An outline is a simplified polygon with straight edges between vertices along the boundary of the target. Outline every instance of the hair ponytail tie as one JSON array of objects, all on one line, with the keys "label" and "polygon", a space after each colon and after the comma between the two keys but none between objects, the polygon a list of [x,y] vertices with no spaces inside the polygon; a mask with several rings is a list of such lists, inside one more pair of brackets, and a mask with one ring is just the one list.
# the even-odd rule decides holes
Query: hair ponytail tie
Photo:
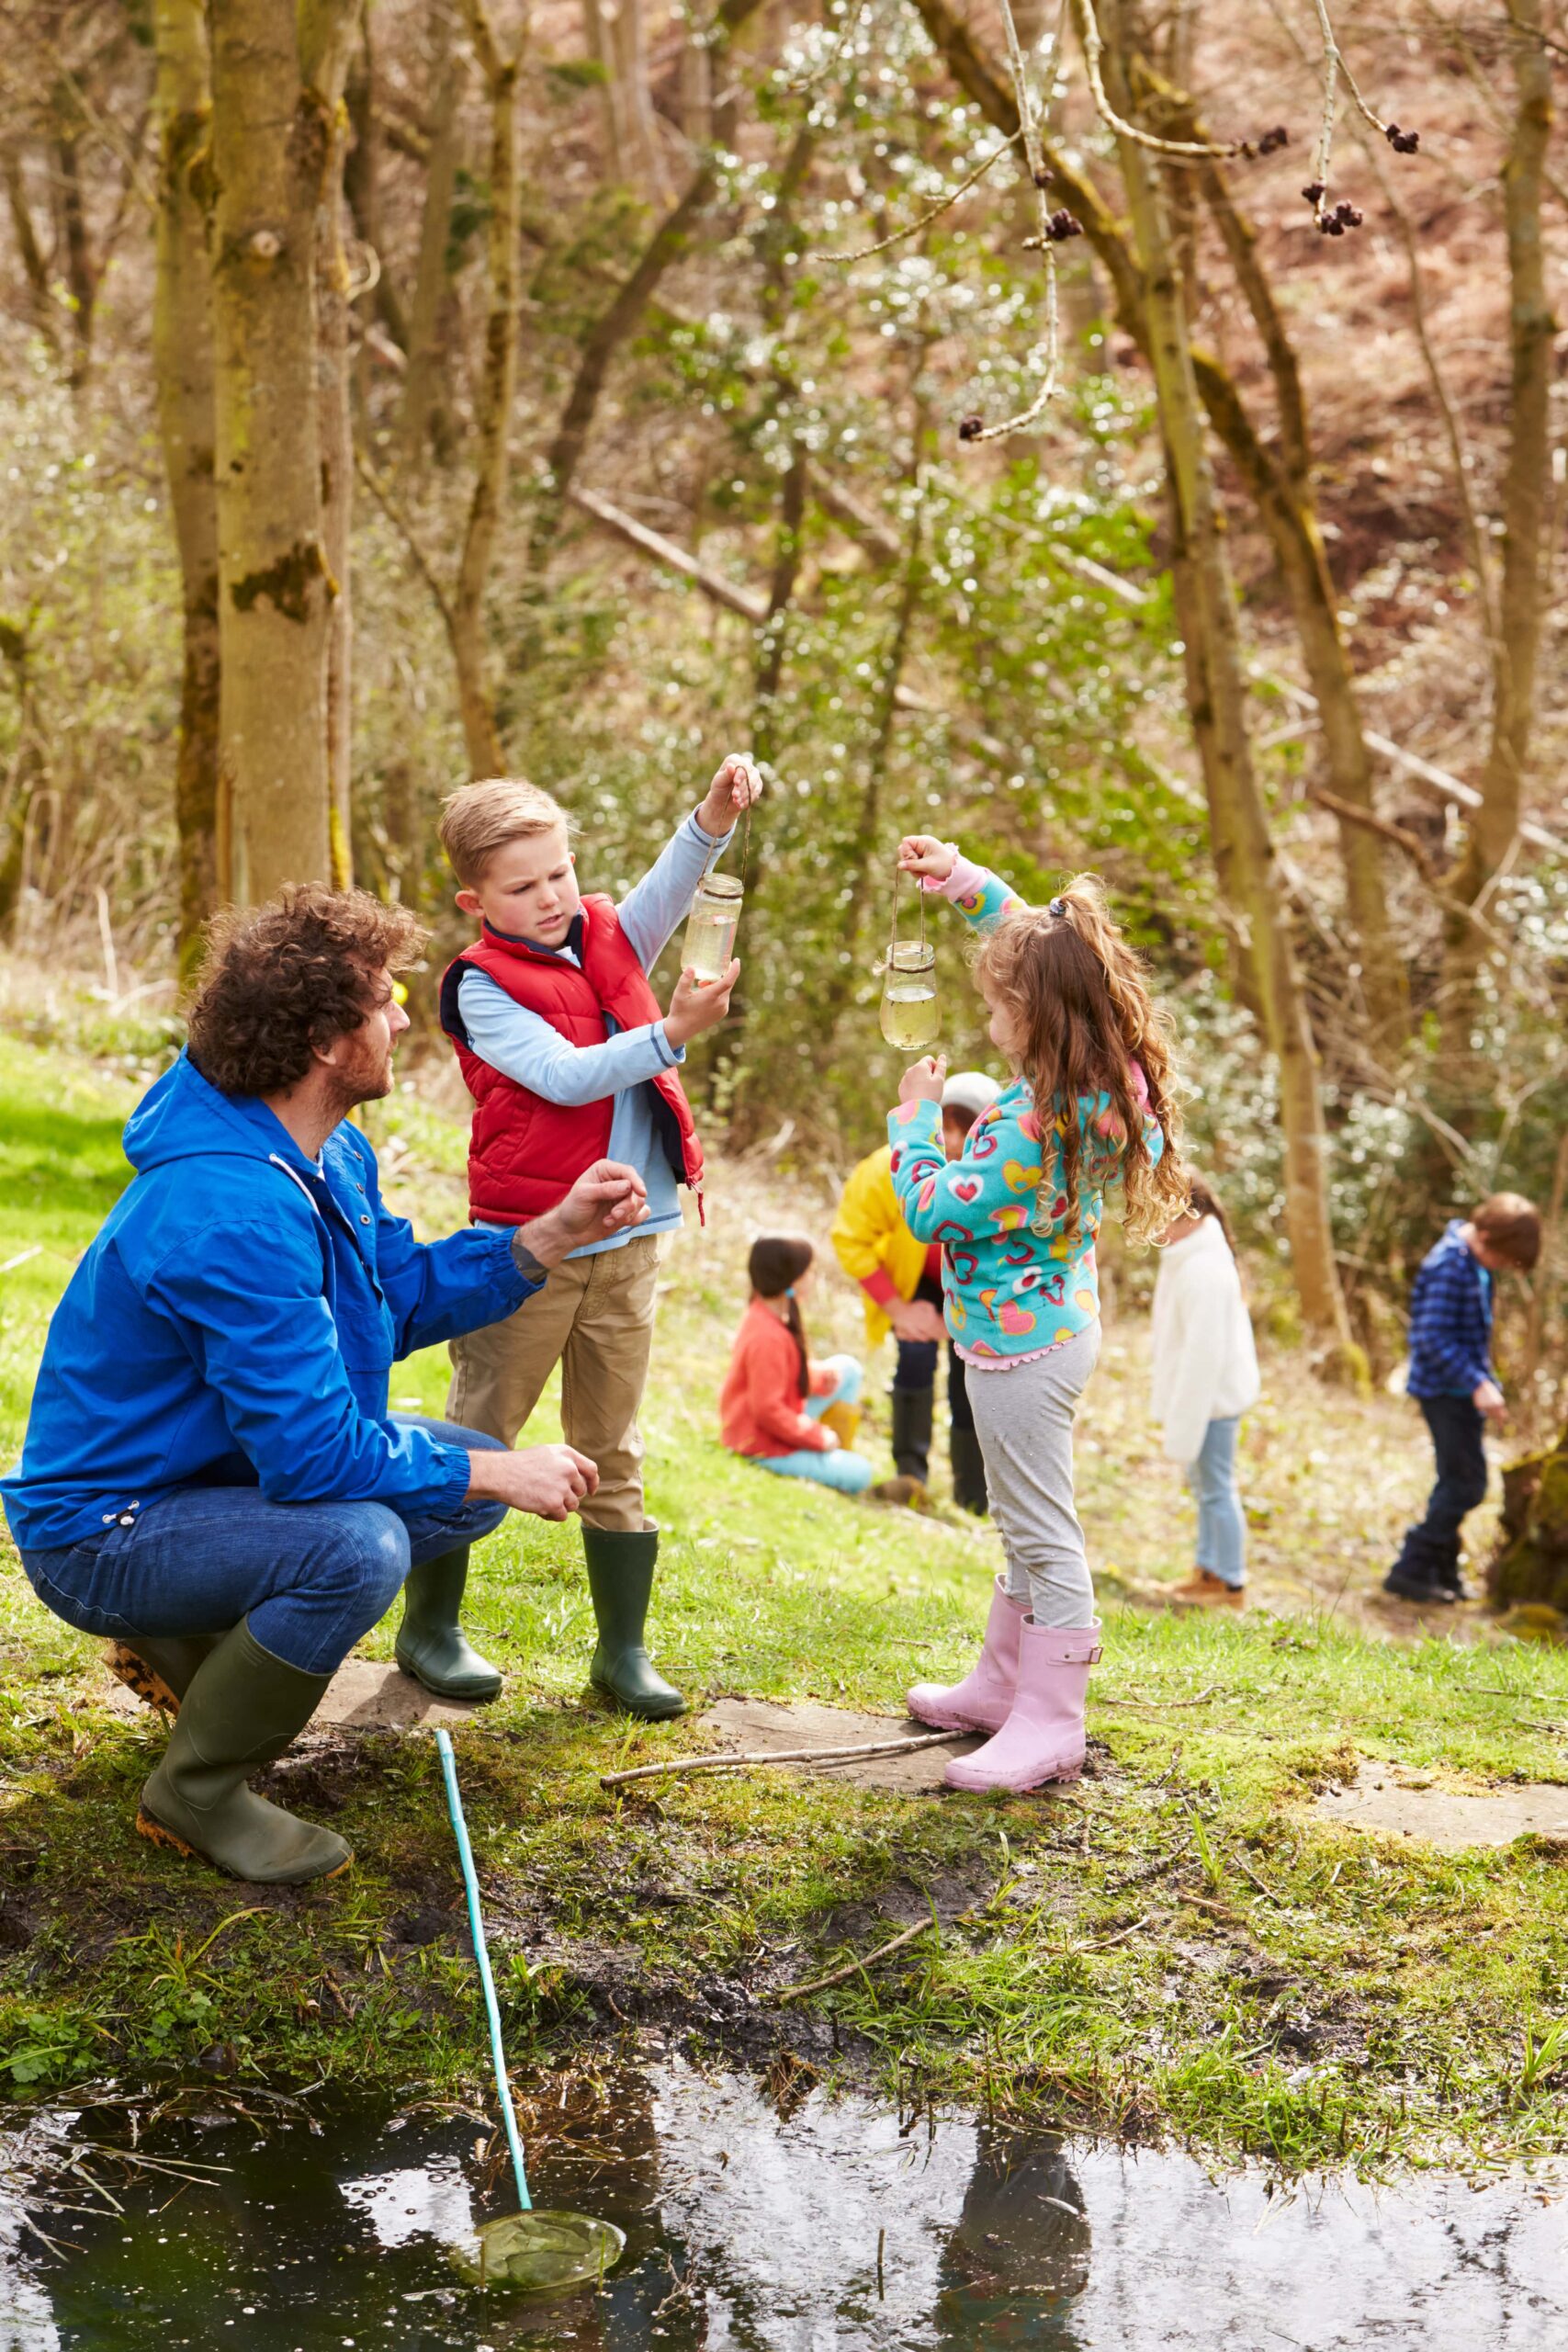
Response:
[{"label": "hair ponytail tie", "polygon": [[1052,918],[1059,919],[1066,915],[1067,909],[1067,900],[1062,897],[1055,897],[1048,903],[1047,912]]}]

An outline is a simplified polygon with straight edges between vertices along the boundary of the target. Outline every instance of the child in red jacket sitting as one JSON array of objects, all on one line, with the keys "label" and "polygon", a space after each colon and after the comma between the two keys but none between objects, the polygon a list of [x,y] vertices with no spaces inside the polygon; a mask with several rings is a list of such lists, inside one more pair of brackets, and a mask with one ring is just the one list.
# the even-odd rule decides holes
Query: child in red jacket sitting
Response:
[{"label": "child in red jacket sitting", "polygon": [[738,1333],[720,1401],[723,1443],[775,1474],[814,1480],[848,1494],[863,1493],[873,1477],[873,1464],[846,1443],[857,1428],[862,1367],[849,1354],[832,1356],[815,1367],[810,1364],[798,1300],[810,1273],[815,1251],[804,1238],[774,1236],[757,1239],[749,1256],[751,1300]]}]

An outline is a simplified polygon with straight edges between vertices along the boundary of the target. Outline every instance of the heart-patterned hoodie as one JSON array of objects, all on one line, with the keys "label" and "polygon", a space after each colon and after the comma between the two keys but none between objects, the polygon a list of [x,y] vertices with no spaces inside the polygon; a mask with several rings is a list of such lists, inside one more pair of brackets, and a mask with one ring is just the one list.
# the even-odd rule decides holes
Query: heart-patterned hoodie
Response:
[{"label": "heart-patterned hoodie", "polygon": [[[904,1102],[888,1114],[893,1181],[905,1220],[917,1239],[942,1246],[944,1306],[948,1329],[959,1354],[978,1369],[1001,1369],[1073,1339],[1099,1320],[1099,1294],[1095,1248],[1102,1217],[1104,1190],[1119,1170],[1124,1145],[1110,1094],[1078,1097],[1076,1109],[1080,1133],[1077,1233],[1069,1237],[1062,1143],[1066,1106],[1055,1105],[1043,1125],[1029,1082],[1019,1077],[976,1122],[956,1161],[945,1159],[939,1103]],[[976,931],[986,932],[1026,903],[999,878],[960,856],[942,890]],[[1164,1150],[1158,1122],[1145,1114],[1144,1137],[1152,1161]],[[1133,1091],[1146,1104],[1145,1073],[1133,1064]]]}]

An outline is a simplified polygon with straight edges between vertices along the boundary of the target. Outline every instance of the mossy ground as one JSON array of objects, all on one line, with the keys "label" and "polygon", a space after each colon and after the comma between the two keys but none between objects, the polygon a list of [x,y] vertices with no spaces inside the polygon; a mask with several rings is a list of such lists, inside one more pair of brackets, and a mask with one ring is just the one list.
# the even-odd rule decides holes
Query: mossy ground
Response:
[{"label": "mossy ground", "polygon": [[[1093,1773],[1074,1792],[1025,1804],[892,1796],[773,1772],[600,1790],[602,1770],[699,1745],[692,1723],[647,1731],[580,1703],[591,1626],[573,1529],[514,1521],[478,1555],[471,1623],[507,1673],[506,1696],[457,1742],[471,1825],[495,1927],[511,2047],[520,2062],[658,2019],[720,2052],[853,2069],[1075,2127],[1173,2132],[1224,2157],[1260,2152],[1289,2167],[1450,2159],[1476,2165],[1562,2151],[1566,2140],[1552,2026],[1568,2011],[1568,1869],[1541,1845],[1454,1856],[1370,1837],[1313,1815],[1313,1794],[1362,1754],[1454,1776],[1464,1785],[1565,1778],[1568,1657],[1500,1639],[1467,1612],[1468,1639],[1394,1638],[1369,1596],[1427,1469],[1403,1405],[1322,1391],[1280,1354],[1244,1452],[1259,1588],[1272,1607],[1219,1623],[1116,1605],[1120,1581],[1183,1568],[1190,1522],[1143,1415],[1142,1324],[1122,1295],[1082,1429],[1082,1502],[1107,1599],[1106,1657],[1092,1685]],[[484,2055],[435,1758],[425,1737],[326,1736],[280,1769],[282,1787],[353,1830],[358,1860],[348,1881],[299,1893],[241,1888],[148,1847],[132,1834],[133,1798],[162,1733],[107,1710],[96,1646],[44,1612],[10,1555],[0,1577],[0,2069],[19,2091],[89,2076],[199,2072],[436,2089],[483,2082]],[[671,1251],[647,1421],[652,1507],[666,1530],[657,1623],[660,1659],[694,1693],[818,1698],[895,1713],[911,1676],[960,1670],[980,1626],[997,1549],[990,1535],[773,1480],[722,1453],[713,1416],[748,1233],[774,1217],[820,1231],[820,1204],[743,1167],[717,1175],[707,1229]],[[112,1062],[0,1038],[0,1454],[13,1458],[49,1310],[124,1179],[118,1128],[143,1072],[134,1046]],[[392,1192],[434,1232],[457,1220],[461,1131],[404,1094],[372,1117]],[[931,1908],[940,1924],[886,1967],[784,2010],[767,1996]],[[430,1354],[394,1375],[394,1403],[440,1408],[446,1365]],[[820,1345],[856,1343],[856,1304],[834,1283],[812,1306]]]}]

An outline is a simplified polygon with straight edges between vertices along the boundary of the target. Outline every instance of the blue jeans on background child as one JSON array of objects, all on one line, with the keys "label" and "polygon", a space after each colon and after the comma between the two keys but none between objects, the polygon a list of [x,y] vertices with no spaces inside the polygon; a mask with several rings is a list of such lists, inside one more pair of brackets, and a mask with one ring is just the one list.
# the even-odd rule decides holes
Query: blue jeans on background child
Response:
[{"label": "blue jeans on background child", "polygon": [[[874,1476],[872,1463],[857,1453],[840,1448],[827,1452],[805,1448],[781,1455],[752,1456],[758,1465],[777,1475],[807,1479],[846,1494],[857,1495],[864,1491]],[[803,1408],[809,1419],[818,1419],[831,1405],[857,1403],[863,1380],[860,1364],[852,1355],[840,1354],[825,1359],[823,1368],[834,1372],[837,1384],[831,1392],[805,1399]]]},{"label": "blue jeans on background child", "polygon": [[[309,1673],[332,1673],[396,1600],[411,1566],[441,1557],[494,1532],[509,1507],[491,1498],[460,1503],[441,1514],[402,1516],[390,1506],[367,1500],[271,1504],[256,1487],[185,1487],[149,1505],[128,1529],[118,1524],[73,1546],[23,1553],[23,1565],[39,1597],[56,1615],[84,1633],[110,1637],[221,1632],[248,1618],[255,1641],[288,1665]],[[472,1451],[500,1450],[497,1439],[430,1418],[400,1415],[393,1421],[423,1428],[440,1442]]]},{"label": "blue jeans on background child", "polygon": [[1236,1589],[1246,1583],[1246,1535],[1245,1518],[1236,1484],[1235,1459],[1240,1426],[1240,1416],[1210,1421],[1198,1458],[1187,1468],[1187,1480],[1198,1501],[1197,1566]]}]

